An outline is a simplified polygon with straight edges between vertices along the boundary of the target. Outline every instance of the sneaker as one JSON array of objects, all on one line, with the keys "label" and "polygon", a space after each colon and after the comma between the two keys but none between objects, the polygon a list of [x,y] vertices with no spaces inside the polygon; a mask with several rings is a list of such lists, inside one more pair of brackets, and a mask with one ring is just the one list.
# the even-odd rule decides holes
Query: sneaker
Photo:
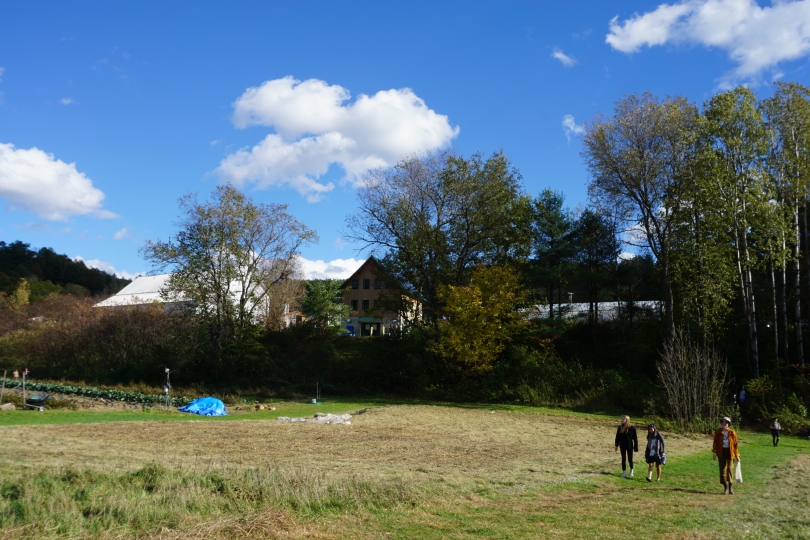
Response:
[{"label": "sneaker", "polygon": [[633,478],[634,476],[634,471],[635,470],[631,469],[629,474],[630,478]]},{"label": "sneaker", "polygon": [[646,478],[647,482],[652,482],[652,479],[649,477]]},{"label": "sneaker", "polygon": [[627,475],[625,471],[623,471],[621,476],[622,478],[626,478]]}]

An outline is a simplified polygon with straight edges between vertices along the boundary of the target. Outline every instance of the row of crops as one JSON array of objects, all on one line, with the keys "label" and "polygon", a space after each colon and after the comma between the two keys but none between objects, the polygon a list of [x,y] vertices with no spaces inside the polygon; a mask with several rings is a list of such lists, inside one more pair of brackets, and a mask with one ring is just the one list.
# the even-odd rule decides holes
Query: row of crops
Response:
[{"label": "row of crops", "polygon": [[[46,383],[26,382],[26,390],[91,398],[147,404],[156,403],[165,403],[165,396],[158,394],[146,394],[138,392],[105,389],[94,387],[74,386],[55,383]],[[179,396],[170,398],[173,405],[179,407],[189,404],[192,400],[186,397]],[[6,381],[6,388],[20,388],[23,384],[19,381]]]}]

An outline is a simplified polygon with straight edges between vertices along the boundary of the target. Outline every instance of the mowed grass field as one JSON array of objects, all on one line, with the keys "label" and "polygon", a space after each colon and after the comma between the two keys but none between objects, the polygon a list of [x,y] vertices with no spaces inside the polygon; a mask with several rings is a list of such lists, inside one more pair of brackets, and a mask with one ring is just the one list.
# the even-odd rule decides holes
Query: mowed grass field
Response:
[{"label": "mowed grass field", "polygon": [[[637,463],[635,479],[620,479],[620,458],[613,450],[616,418],[533,408],[396,405],[345,401],[317,406],[278,402],[276,411],[239,412],[221,420],[171,413],[131,411],[16,411],[0,413],[0,538],[542,538],[626,538],[630,536],[670,538],[810,538],[810,441],[784,436],[778,449],[771,446],[770,435],[747,432],[740,433],[745,483],[736,487],[735,496],[722,496],[715,462],[711,460],[709,436],[686,437],[666,433],[668,461],[661,484],[645,482],[646,464]],[[361,411],[348,426],[281,423],[275,417]]]}]

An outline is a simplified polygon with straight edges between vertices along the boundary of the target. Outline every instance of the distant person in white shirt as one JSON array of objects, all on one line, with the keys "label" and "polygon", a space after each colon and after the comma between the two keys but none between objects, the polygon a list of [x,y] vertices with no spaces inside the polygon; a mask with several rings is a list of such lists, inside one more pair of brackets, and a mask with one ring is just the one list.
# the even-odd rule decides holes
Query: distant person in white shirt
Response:
[{"label": "distant person in white shirt", "polygon": [[778,446],[780,438],[781,425],[776,417],[771,420],[770,429],[772,435],[773,443],[774,447]]}]

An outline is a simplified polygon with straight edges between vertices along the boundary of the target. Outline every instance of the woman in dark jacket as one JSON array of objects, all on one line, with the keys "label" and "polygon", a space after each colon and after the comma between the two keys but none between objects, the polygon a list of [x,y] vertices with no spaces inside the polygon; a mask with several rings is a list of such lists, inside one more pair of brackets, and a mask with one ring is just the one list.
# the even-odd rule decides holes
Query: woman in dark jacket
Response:
[{"label": "woman in dark jacket", "polygon": [[648,424],[647,445],[645,452],[646,461],[649,465],[648,470],[647,481],[651,483],[653,466],[655,463],[657,474],[657,481],[661,481],[661,467],[663,459],[665,455],[665,444],[663,438],[656,428],[654,424]]},{"label": "woman in dark jacket", "polygon": [[622,467],[622,478],[627,477],[626,464],[629,460],[630,470],[630,477],[632,478],[634,474],[633,452],[638,452],[638,442],[636,428],[631,424],[629,415],[623,415],[615,437],[615,451],[621,449]]}]

